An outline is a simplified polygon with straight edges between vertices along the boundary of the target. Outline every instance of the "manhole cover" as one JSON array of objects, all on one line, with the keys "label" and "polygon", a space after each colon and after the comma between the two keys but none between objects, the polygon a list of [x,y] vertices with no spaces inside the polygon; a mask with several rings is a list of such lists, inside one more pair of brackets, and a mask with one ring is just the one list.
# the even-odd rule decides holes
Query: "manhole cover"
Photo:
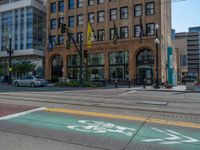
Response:
[{"label": "manhole cover", "polygon": [[167,105],[168,103],[169,102],[158,101],[144,100],[142,101],[136,102],[139,104],[143,104],[156,105]]}]

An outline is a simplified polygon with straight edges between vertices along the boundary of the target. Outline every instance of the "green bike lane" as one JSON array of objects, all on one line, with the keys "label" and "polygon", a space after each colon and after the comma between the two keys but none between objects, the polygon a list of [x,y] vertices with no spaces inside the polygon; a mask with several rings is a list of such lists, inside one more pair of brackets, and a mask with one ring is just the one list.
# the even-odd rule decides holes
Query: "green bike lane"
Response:
[{"label": "green bike lane", "polygon": [[[87,112],[72,110],[64,110],[48,109],[41,111],[33,112],[4,120],[0,120],[0,130],[21,134],[44,138],[59,141],[66,142],[93,147],[99,149],[120,150],[124,149],[131,150],[137,149],[138,150],[147,150],[145,149],[154,150],[200,150],[200,124],[187,123],[181,122],[177,122],[173,123],[173,121],[169,122],[165,120],[151,120],[151,118],[146,118],[135,116],[124,116],[91,112]],[[168,123],[168,125],[164,123]]]}]

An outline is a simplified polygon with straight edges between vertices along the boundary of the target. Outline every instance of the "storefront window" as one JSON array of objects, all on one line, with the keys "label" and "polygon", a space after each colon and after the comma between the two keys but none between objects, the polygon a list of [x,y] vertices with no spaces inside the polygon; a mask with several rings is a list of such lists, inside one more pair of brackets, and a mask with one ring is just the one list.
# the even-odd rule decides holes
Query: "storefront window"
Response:
[{"label": "storefront window", "polygon": [[128,67],[128,52],[124,52],[125,51],[121,52],[111,52],[109,56],[109,79],[112,80],[128,80],[129,76]]},{"label": "storefront window", "polygon": [[58,82],[58,80],[61,76],[62,77],[63,73],[62,69],[63,67],[63,61],[61,56],[57,55],[55,56],[53,57],[55,58],[53,58],[51,63],[52,67],[52,72],[51,70],[52,74],[52,82]]},{"label": "storefront window", "polygon": [[96,53],[94,54],[88,54],[88,63],[87,74],[89,79],[92,80],[104,80],[104,54],[102,53]]},{"label": "storefront window", "polygon": [[77,55],[72,55],[68,56],[68,61],[67,65],[68,63],[67,71],[67,75],[69,79],[78,79],[79,77],[79,56]]}]

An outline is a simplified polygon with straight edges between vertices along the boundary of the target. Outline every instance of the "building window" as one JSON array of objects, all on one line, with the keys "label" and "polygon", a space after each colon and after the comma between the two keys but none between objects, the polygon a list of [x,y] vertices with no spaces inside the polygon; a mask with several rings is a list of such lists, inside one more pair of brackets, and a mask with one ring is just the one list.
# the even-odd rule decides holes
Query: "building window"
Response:
[{"label": "building window", "polygon": [[111,52],[109,55],[109,79],[112,80],[127,80],[129,76],[128,69],[128,52],[124,52],[126,51],[122,52]]},{"label": "building window", "polygon": [[95,15],[94,13],[88,13],[88,20],[91,22],[89,23],[94,23]]},{"label": "building window", "polygon": [[92,6],[95,5],[95,1],[93,0],[88,0],[88,6]]},{"label": "building window", "polygon": [[51,28],[52,29],[56,29],[56,19],[51,19],[51,26],[50,24]]},{"label": "building window", "polygon": [[101,30],[97,30],[97,40],[100,41],[104,41],[105,37],[105,30],[103,29]]},{"label": "building window", "polygon": [[54,36],[50,36],[50,41],[52,41],[51,45],[52,44],[54,46],[55,46],[57,45],[57,41],[56,36],[52,35]]},{"label": "building window", "polygon": [[121,7],[120,10],[120,19],[127,19],[128,17],[128,7]]},{"label": "building window", "polygon": [[88,54],[88,76],[90,80],[104,80],[104,54],[102,53],[94,53],[92,54]]},{"label": "building window", "polygon": [[146,26],[146,30],[147,34],[146,32],[147,36],[149,36],[155,35],[155,25],[153,24],[147,24]]},{"label": "building window", "polygon": [[134,8],[134,16],[137,17],[142,15],[142,5],[140,3],[139,5],[135,5]]},{"label": "building window", "polygon": [[79,8],[83,7],[83,0],[77,0],[77,7]]},{"label": "building window", "polygon": [[70,79],[78,79],[79,77],[79,61],[80,59],[78,55],[69,55],[67,58],[68,61],[67,66],[68,64],[67,69],[67,77]]},{"label": "building window", "polygon": [[63,12],[64,10],[64,1],[59,1],[59,12]]},{"label": "building window", "polygon": [[83,32],[78,32],[77,35],[77,43],[80,43],[80,38],[82,42],[83,40]]},{"label": "building window", "polygon": [[97,19],[99,19],[96,21],[100,22],[104,22],[104,11],[98,11],[98,15]]},{"label": "building window", "polygon": [[83,15],[78,15],[77,18],[77,25],[79,26],[83,25]]},{"label": "building window", "polygon": [[98,5],[99,4],[104,3],[104,0],[97,0]]},{"label": "building window", "polygon": [[56,3],[54,2],[55,3],[51,3],[51,13],[56,13]]},{"label": "building window", "polygon": [[74,16],[69,16],[68,19],[68,27],[74,27]]},{"label": "building window", "polygon": [[62,23],[64,23],[64,17],[62,17],[58,19],[58,28],[60,28]]},{"label": "building window", "polygon": [[96,37],[94,32],[92,32],[91,41],[95,41]]},{"label": "building window", "polygon": [[134,28],[134,37],[140,37],[141,31],[140,25],[135,25]]},{"label": "building window", "polygon": [[146,15],[148,16],[149,15],[153,15],[154,13],[154,2],[149,2],[151,3],[146,3]]},{"label": "building window", "polygon": [[116,20],[117,18],[117,9],[115,8],[116,9],[111,9],[110,12],[110,20],[113,21],[111,20]]},{"label": "building window", "polygon": [[63,35],[59,35],[58,38],[58,45],[63,45],[64,43],[64,36]]},{"label": "building window", "polygon": [[185,67],[186,65],[187,67],[187,55],[181,55],[181,66]]},{"label": "building window", "polygon": [[69,0],[69,9],[74,9],[74,0]]},{"label": "building window", "polygon": [[110,40],[113,40],[114,38],[114,28],[110,28]]},{"label": "building window", "polygon": [[121,39],[127,39],[128,37],[128,27],[121,27],[120,30],[120,35]]}]

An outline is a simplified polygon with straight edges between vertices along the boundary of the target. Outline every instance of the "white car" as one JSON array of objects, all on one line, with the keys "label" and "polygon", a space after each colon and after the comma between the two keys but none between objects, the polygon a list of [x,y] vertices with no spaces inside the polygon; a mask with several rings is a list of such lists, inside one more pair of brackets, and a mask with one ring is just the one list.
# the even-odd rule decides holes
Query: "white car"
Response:
[{"label": "white car", "polygon": [[28,86],[32,87],[41,86],[39,87],[45,86],[49,83],[44,79],[38,77],[32,76],[28,76],[26,77],[22,77],[24,78],[17,79],[13,81],[13,85],[17,87],[22,86]]}]

